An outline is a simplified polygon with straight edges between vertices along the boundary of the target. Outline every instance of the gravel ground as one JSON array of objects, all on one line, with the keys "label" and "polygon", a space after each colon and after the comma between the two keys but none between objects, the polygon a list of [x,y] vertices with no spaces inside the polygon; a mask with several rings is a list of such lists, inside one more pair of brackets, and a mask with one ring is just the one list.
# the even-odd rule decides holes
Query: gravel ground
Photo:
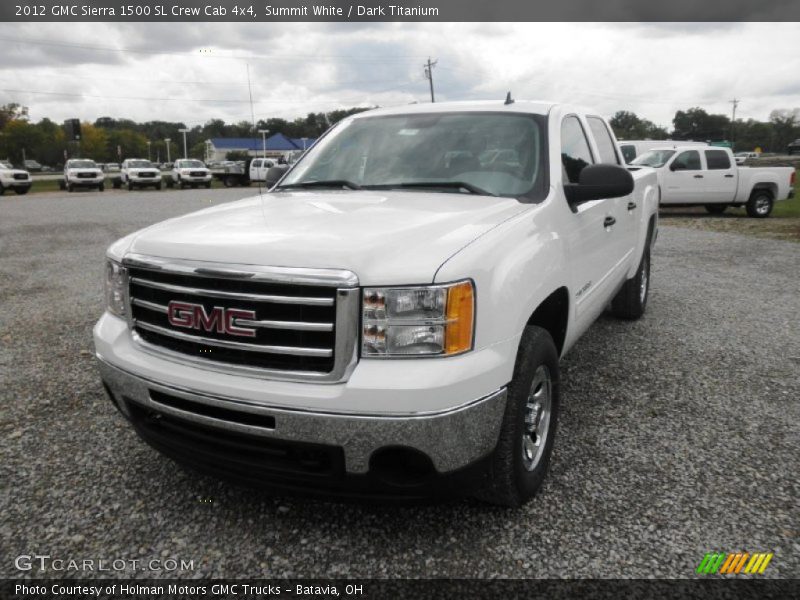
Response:
[{"label": "gravel ground", "polygon": [[2,473],[0,575],[18,577],[12,559],[21,554],[47,554],[57,558],[166,559],[194,560],[195,571],[133,573],[137,576],[366,577],[690,577],[706,551],[775,551],[766,577],[800,577],[800,433],[800,349],[797,244],[728,234],[663,227],[654,257],[653,288],[647,315],[635,324],[602,317],[564,360],[564,406],[551,473],[539,497],[520,510],[497,509],[468,500],[428,507],[380,507],[272,497],[184,472],[139,441],[104,396],[92,360],[91,327],[102,310],[101,270],[104,249],[113,240],[148,223],[244,195],[241,189],[165,193],[117,192],[0,197],[0,370]]}]

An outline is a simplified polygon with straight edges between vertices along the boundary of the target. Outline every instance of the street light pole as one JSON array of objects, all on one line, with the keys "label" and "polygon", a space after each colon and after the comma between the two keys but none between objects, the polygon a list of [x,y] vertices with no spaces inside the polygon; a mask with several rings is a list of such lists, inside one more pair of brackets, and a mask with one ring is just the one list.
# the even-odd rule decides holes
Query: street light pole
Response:
[{"label": "street light pole", "polygon": [[270,130],[266,129],[259,129],[258,131],[262,136],[262,157],[266,159],[266,134],[268,134]]},{"label": "street light pole", "polygon": [[187,145],[187,141],[186,134],[187,134],[189,130],[184,128],[185,129],[179,129],[179,132],[183,134],[184,159],[188,159]]},{"label": "street light pole", "polygon": [[166,145],[167,157],[167,163],[171,163],[170,156],[170,145],[171,139],[169,138],[165,138],[164,140]]},{"label": "street light pole", "polygon": [[305,153],[306,147],[306,142],[308,138],[304,137],[301,138],[301,139],[303,143],[303,150]]},{"label": "street light pole", "polygon": [[147,147],[148,159],[148,161],[151,161],[151,141],[148,140],[146,143]]}]

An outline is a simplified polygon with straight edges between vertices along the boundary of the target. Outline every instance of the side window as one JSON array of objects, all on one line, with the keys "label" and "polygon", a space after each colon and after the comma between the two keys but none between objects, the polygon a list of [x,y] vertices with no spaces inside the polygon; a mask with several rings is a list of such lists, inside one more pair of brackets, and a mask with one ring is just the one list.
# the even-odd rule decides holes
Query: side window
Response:
[{"label": "side window", "polygon": [[256,168],[260,168],[261,166],[261,159],[254,159],[251,164],[252,167]]},{"label": "side window", "polygon": [[706,157],[707,167],[710,170],[726,170],[732,168],[728,154],[722,150],[706,150],[705,153]]},{"label": "side window", "polygon": [[608,129],[602,119],[595,117],[587,117],[587,121],[591,130],[593,136],[597,144],[600,156],[599,162],[609,164],[619,164],[619,159],[615,149],[614,141]]},{"label": "side window", "polygon": [[564,183],[578,183],[580,173],[585,166],[593,164],[594,160],[583,128],[577,117],[569,116],[562,121],[561,132],[561,155],[563,170],[563,177]]},{"label": "side window", "polygon": [[628,164],[635,159],[637,155],[635,146],[631,144],[625,144],[620,146],[621,151],[624,159]]},{"label": "side window", "polygon": [[672,171],[682,170],[701,170],[700,152],[692,150],[693,151],[685,151],[678,155],[671,166]]}]

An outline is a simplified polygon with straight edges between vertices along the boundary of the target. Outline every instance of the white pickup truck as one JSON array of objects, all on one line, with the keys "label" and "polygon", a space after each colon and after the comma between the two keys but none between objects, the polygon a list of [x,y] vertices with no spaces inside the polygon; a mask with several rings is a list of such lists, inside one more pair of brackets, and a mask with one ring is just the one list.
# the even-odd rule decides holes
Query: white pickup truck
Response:
[{"label": "white pickup truck", "polygon": [[162,177],[160,169],[154,165],[149,160],[143,159],[127,159],[122,162],[119,176],[114,181],[114,187],[125,185],[130,192],[137,188],[143,188],[151,186],[158,190],[162,189]]},{"label": "white pickup truck", "polygon": [[63,177],[59,182],[60,188],[72,192],[78,188],[95,188],[99,191],[104,191],[105,183],[105,175],[93,160],[87,159],[69,159],[65,164],[63,173]]},{"label": "white pickup truck", "polygon": [[194,188],[200,185],[210,188],[213,177],[211,172],[202,161],[195,159],[178,159],[175,162],[171,171],[166,180],[167,186],[171,188],[177,186],[184,188],[188,186]]},{"label": "white pickup truck", "polygon": [[233,480],[275,488],[346,496],[415,498],[470,493],[493,503],[516,506],[531,498],[543,481],[552,450],[561,398],[559,360],[608,306],[621,319],[637,319],[645,312],[650,282],[650,258],[657,231],[658,184],[653,169],[625,167],[608,124],[597,113],[570,106],[508,101],[504,102],[440,103],[370,111],[349,117],[335,126],[267,193],[159,223],[115,242],[106,252],[106,311],[93,330],[101,378],[112,401],[145,441],[180,463]]},{"label": "white pickup truck", "polygon": [[0,161],[0,195],[4,194],[6,190],[12,190],[19,195],[23,195],[27,193],[32,185],[32,179],[28,171],[20,169],[14,169],[10,162]]},{"label": "white pickup truck", "polygon": [[651,150],[633,160],[631,165],[653,167],[658,174],[662,205],[704,205],[707,211],[713,214],[721,214],[729,206],[745,206],[749,217],[762,218],[769,216],[775,202],[793,197],[796,172],[793,167],[741,167],[736,165],[731,152],[728,148],[679,146],[674,148],[666,148]]}]

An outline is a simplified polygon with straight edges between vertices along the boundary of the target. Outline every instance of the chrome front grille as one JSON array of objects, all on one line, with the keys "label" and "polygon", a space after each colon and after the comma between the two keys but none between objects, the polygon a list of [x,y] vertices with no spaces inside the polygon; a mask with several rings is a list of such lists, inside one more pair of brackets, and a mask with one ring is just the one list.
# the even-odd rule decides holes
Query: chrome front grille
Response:
[{"label": "chrome front grille", "polygon": [[169,260],[133,255],[123,261],[128,282],[129,323],[135,339],[146,349],[164,354],[176,360],[186,361],[225,371],[245,370],[250,374],[291,380],[342,381],[349,373],[349,368],[355,363],[358,313],[358,290],[356,276],[348,271],[279,268]]}]

